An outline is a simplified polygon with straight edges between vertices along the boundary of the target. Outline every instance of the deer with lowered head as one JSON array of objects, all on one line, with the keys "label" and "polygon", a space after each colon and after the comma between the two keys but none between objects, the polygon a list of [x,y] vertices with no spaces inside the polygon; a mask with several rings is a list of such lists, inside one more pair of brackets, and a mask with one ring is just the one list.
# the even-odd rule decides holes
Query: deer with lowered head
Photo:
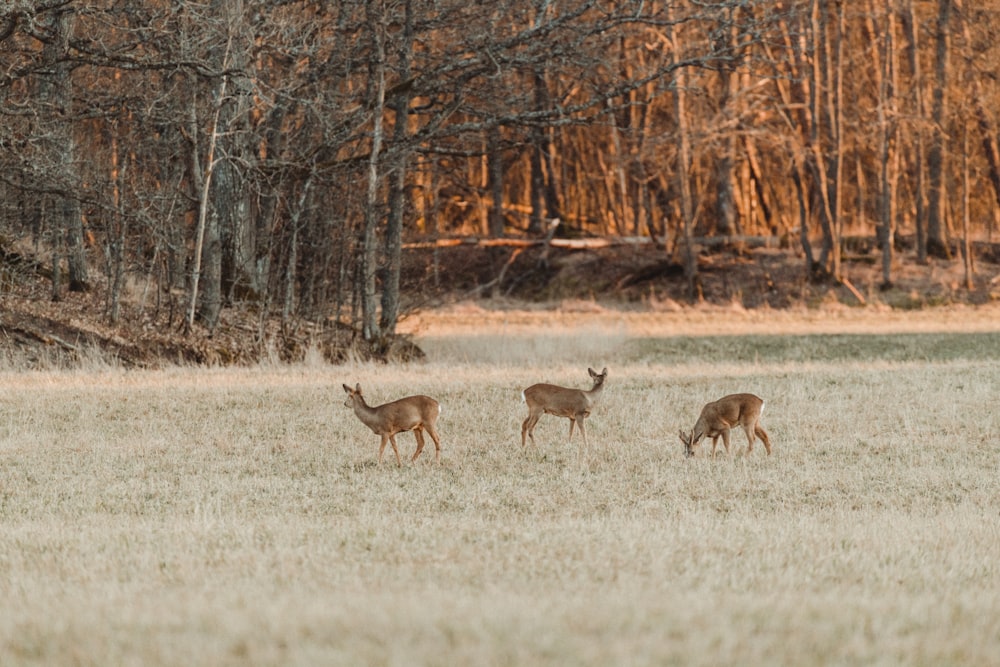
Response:
[{"label": "deer with lowered head", "polygon": [[526,446],[526,442],[529,437],[533,445],[536,444],[532,432],[542,413],[569,418],[570,422],[569,438],[571,441],[575,425],[579,425],[579,429],[583,437],[584,445],[588,447],[584,419],[589,416],[592,408],[602,393],[608,371],[605,367],[600,374],[588,367],[589,374],[593,380],[593,387],[587,391],[542,383],[532,385],[522,392],[522,400],[528,405],[529,413],[522,425],[522,448]]},{"label": "deer with lowered head", "polygon": [[714,459],[718,439],[721,435],[728,456],[730,448],[730,429],[738,425],[743,428],[748,440],[747,455],[752,452],[756,436],[760,437],[769,456],[771,452],[771,445],[768,434],[760,424],[764,403],[763,399],[748,393],[739,393],[725,396],[718,400],[705,405],[691,433],[680,432],[680,438],[685,448],[685,456],[694,456],[695,448],[704,437],[712,438],[712,455]]},{"label": "deer with lowered head", "polygon": [[435,462],[440,460],[440,441],[436,428],[436,422],[441,411],[440,404],[433,398],[422,395],[409,396],[389,403],[374,407],[369,406],[366,402],[359,384],[353,389],[344,383],[343,387],[348,396],[345,402],[345,407],[352,407],[357,417],[376,434],[381,436],[378,463],[382,463],[384,452],[387,442],[391,444],[399,465],[402,465],[395,437],[396,433],[413,430],[417,445],[411,461],[415,461],[422,451],[425,443],[423,433],[425,429],[435,443]]}]

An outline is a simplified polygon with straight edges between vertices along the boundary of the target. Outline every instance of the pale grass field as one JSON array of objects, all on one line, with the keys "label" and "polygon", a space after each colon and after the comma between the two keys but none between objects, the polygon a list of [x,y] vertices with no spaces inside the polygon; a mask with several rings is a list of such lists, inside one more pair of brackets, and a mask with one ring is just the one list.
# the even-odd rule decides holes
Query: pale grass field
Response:
[{"label": "pale grass field", "polygon": [[[915,315],[831,313],[828,318],[739,312],[522,314],[465,313],[480,325],[472,328],[455,312],[423,315],[416,331],[431,359],[404,368],[369,364],[132,372],[97,366],[87,372],[4,372],[0,422],[0,665],[437,665],[1000,664],[1000,316],[972,309]],[[378,441],[344,406],[343,382],[360,382],[373,404],[419,391],[442,401],[443,464],[434,465],[432,448],[415,464],[374,466]],[[691,427],[703,402],[732,391],[753,391],[768,400],[764,416],[776,453],[744,456],[745,438],[734,433],[735,456],[684,460],[677,430]],[[521,389],[538,380],[587,388],[586,366],[610,368],[603,400],[587,424],[591,447],[566,442],[568,420],[544,416],[536,429],[538,450],[520,450]],[[413,436],[402,434],[401,455],[413,453]]]}]

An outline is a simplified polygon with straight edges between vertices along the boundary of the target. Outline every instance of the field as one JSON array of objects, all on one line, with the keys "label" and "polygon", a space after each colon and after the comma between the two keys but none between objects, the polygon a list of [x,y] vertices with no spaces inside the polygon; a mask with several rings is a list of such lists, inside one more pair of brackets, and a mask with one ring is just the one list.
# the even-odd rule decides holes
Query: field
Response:
[{"label": "field", "polygon": [[[0,424],[0,665],[435,665],[1000,664],[1000,311],[970,308],[906,313],[706,310],[655,314],[579,309],[556,312],[488,312],[472,306],[423,316],[408,323],[430,359],[410,366],[305,364],[241,369],[126,371],[96,362],[84,371],[3,372]],[[343,405],[345,383],[360,382],[373,404],[419,391],[442,401],[443,463],[434,465],[432,447],[415,463],[375,465],[378,440]],[[746,454],[743,433],[734,433],[734,456],[684,458],[677,430],[691,428],[703,402],[733,391],[756,392],[767,400],[763,423],[772,436],[774,455]],[[520,449],[521,388],[540,380],[586,388],[588,366],[610,368],[604,396],[588,423],[589,447],[566,441],[568,421],[545,415],[536,429],[537,449]],[[413,436],[402,434],[401,454],[413,453]]]}]

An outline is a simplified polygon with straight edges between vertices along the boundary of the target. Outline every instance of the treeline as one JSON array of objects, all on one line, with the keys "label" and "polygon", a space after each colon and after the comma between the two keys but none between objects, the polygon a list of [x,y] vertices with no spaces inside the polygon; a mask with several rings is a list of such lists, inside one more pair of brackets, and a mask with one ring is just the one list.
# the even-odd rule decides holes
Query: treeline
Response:
[{"label": "treeline", "polygon": [[1000,173],[997,133],[1000,9],[967,0],[791,0],[787,1],[601,0],[2,0],[0,15],[0,244],[49,267],[54,300],[67,290],[102,290],[107,318],[117,322],[125,302],[155,313],[163,326],[217,326],[222,307],[251,303],[263,317],[349,322],[371,341],[393,334],[399,315],[402,242],[454,235],[545,235],[551,219],[561,219],[560,234],[655,236],[683,263],[692,294],[698,289],[694,237],[741,234],[783,236],[800,248],[813,278],[839,280],[844,236],[878,234],[885,283],[891,283],[896,236],[913,237],[913,260],[949,256],[997,228]]}]

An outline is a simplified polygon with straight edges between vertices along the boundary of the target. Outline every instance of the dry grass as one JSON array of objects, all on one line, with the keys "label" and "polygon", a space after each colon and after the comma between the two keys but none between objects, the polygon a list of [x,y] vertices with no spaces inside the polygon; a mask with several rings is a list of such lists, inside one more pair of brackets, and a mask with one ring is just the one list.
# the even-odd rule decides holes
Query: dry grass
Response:
[{"label": "dry grass", "polygon": [[[650,318],[642,331],[615,314],[579,313],[556,325],[477,334],[425,315],[421,334],[432,361],[402,368],[371,365],[130,372],[105,367],[88,372],[7,373],[0,427],[0,665],[625,664],[997,664],[1000,653],[1000,510],[1000,411],[995,409],[1000,380],[997,332],[976,315],[928,324],[874,324],[845,331],[832,316],[829,336],[820,324],[752,325],[750,313],[688,313]],[[372,402],[421,391],[442,400],[443,465],[425,454],[416,465],[374,464],[378,441],[343,405],[342,382],[361,382]],[[775,455],[684,460],[676,431],[691,426],[703,402],[733,390],[757,392],[768,400],[763,420],[775,444]],[[587,365],[611,369],[603,402],[588,422],[591,450],[565,442],[568,421],[544,416],[537,427],[538,450],[520,451],[521,388],[540,379],[585,388]],[[698,337],[697,320],[704,326],[744,319],[751,336]],[[402,454],[413,453],[413,437],[402,435]]]}]

